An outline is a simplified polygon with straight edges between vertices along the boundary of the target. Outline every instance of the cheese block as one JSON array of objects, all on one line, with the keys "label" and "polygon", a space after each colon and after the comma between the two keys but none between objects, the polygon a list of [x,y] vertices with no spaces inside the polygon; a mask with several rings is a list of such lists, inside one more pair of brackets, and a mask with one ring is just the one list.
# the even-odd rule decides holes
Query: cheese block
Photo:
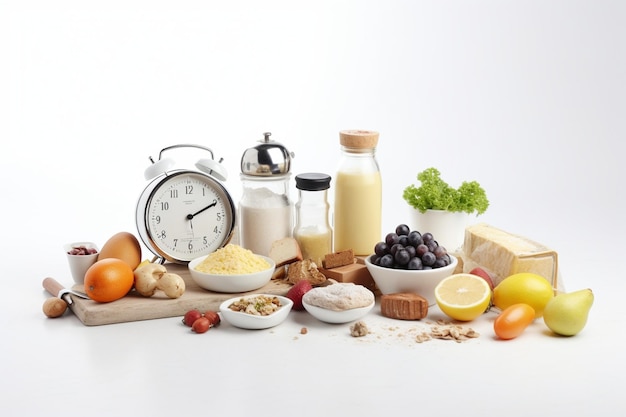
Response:
[{"label": "cheese block", "polygon": [[521,236],[510,233],[484,223],[480,223],[466,227],[463,249],[463,271],[468,272],[477,266],[486,270],[491,275],[495,285],[499,284],[503,279],[515,273],[528,272],[537,274],[545,278],[552,284],[553,288],[557,288],[558,266],[558,258],[557,253],[546,246]]},{"label": "cheese block", "polygon": [[364,286],[373,292],[376,292],[377,287],[366,265],[361,263],[351,263],[351,264],[329,269],[323,268],[319,268],[319,270],[326,278],[334,280],[338,282],[348,282]]},{"label": "cheese block", "polygon": [[403,320],[418,320],[426,317],[428,313],[428,302],[425,298],[418,294],[412,293],[383,294],[380,299],[381,313],[385,317]]}]

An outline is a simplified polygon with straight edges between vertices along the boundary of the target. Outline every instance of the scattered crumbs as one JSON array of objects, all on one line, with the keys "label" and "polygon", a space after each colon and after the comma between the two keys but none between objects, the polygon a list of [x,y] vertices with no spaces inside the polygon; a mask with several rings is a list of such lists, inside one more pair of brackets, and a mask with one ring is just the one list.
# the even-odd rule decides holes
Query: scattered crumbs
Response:
[{"label": "scattered crumbs", "polygon": [[420,321],[407,327],[403,327],[399,325],[393,325],[383,324],[379,331],[369,330],[369,334],[375,334],[377,340],[393,340],[411,343],[423,343],[434,339],[447,340],[452,340],[458,343],[471,339],[479,337],[479,333],[468,327],[441,320],[435,322],[429,321]]},{"label": "scattered crumbs", "polygon": [[[435,322],[422,320],[412,323],[407,326],[403,324],[397,325],[390,325],[387,323],[375,323],[373,327],[362,321],[356,322],[349,326],[350,334],[353,338],[359,338],[365,342],[382,342],[386,341],[407,343],[409,346],[422,343],[436,339],[443,340],[450,340],[460,343],[472,339],[478,338],[481,335],[470,327],[441,320]],[[300,335],[304,335],[308,334],[308,327],[301,327],[298,335],[294,336],[293,340],[298,340]],[[371,338],[363,338],[367,335],[371,335]]]}]

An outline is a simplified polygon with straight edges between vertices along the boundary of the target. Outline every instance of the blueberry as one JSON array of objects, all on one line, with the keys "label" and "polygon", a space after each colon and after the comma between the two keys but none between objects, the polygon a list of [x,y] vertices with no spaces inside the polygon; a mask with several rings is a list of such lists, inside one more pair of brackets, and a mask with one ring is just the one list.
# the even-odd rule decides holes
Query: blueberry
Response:
[{"label": "blueberry", "polygon": [[392,255],[388,254],[387,254],[380,258],[380,266],[382,267],[389,268],[393,267],[394,263],[394,258]]},{"label": "blueberry", "polygon": [[386,242],[378,242],[375,246],[374,251],[376,255],[381,256],[386,255],[384,254],[388,253],[389,248]]},{"label": "blueberry", "polygon": [[421,258],[425,253],[429,252],[429,248],[425,244],[421,244],[416,247],[416,254]]},{"label": "blueberry", "polygon": [[436,260],[436,256],[431,252],[426,252],[421,257],[423,265],[428,266],[432,266],[434,265]]},{"label": "blueberry", "polygon": [[400,236],[404,235],[408,235],[410,233],[410,229],[408,225],[404,224],[401,224],[396,227],[395,233]]},{"label": "blueberry", "polygon": [[396,233],[392,232],[390,233],[388,233],[385,238],[385,241],[390,248],[393,244],[398,243],[399,239],[399,237]]},{"label": "blueberry", "polygon": [[412,270],[420,270],[424,267],[423,266],[421,259],[417,257],[412,257],[407,265],[407,269]]},{"label": "blueberry", "polygon": [[403,266],[407,265],[411,257],[409,253],[406,249],[402,248],[397,250],[394,256],[395,261],[399,266]]},{"label": "blueberry", "polygon": [[411,231],[408,236],[408,242],[411,246],[416,247],[419,245],[423,243],[422,237],[419,231]]}]

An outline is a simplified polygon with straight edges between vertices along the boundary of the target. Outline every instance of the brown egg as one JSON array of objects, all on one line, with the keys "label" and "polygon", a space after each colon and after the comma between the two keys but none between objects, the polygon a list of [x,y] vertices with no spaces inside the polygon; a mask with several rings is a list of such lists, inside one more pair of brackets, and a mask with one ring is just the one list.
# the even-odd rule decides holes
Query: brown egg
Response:
[{"label": "brown egg", "polygon": [[109,258],[117,258],[127,263],[133,270],[138,266],[141,261],[141,247],[139,242],[135,236],[128,232],[119,232],[111,237],[104,245],[100,251],[98,256],[98,260]]}]

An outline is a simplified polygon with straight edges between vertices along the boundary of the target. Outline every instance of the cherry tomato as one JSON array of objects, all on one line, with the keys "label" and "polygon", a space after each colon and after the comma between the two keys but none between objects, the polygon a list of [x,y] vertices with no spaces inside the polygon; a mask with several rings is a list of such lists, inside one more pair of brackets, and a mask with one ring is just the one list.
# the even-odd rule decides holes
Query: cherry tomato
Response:
[{"label": "cherry tomato", "polygon": [[510,306],[501,312],[494,322],[494,330],[497,337],[505,340],[512,339],[518,336],[527,328],[529,324],[533,322],[535,318],[535,311],[529,304],[519,303]]}]

